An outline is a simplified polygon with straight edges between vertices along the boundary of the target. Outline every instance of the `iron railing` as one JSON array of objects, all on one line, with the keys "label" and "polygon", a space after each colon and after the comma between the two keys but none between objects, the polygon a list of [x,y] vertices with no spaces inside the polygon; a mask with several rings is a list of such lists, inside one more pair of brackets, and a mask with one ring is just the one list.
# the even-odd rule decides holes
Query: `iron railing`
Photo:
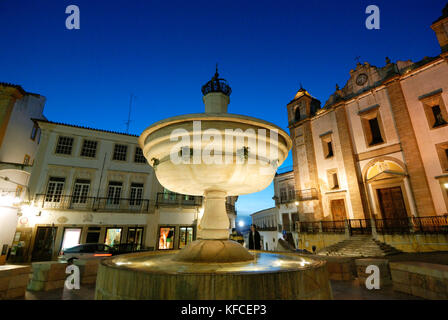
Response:
[{"label": "iron railing", "polygon": [[151,200],[147,199],[131,198],[113,198],[95,197],[67,195],[55,195],[37,194],[35,198],[35,203],[38,207],[46,209],[62,209],[88,211],[113,211],[137,213],[147,213],[151,211]]},{"label": "iron railing", "polygon": [[397,233],[402,234],[410,233],[412,229],[411,219],[407,218],[398,218],[396,219],[376,219],[375,222],[376,231],[379,233],[386,234],[393,234]]},{"label": "iron railing", "polygon": [[412,217],[389,219],[350,219],[339,221],[312,221],[314,222],[304,221],[296,222],[298,232],[309,233],[325,232],[330,233],[342,233],[347,230],[351,235],[358,234],[371,234],[374,228],[377,233],[386,234],[398,234],[421,233],[448,233],[448,215],[441,215],[443,216]]},{"label": "iron railing", "polygon": [[372,234],[371,221],[370,219],[349,219],[348,222],[348,226],[350,235],[359,234]]},{"label": "iron railing", "polygon": [[172,193],[158,193],[157,195],[156,202],[156,206],[201,206],[202,204],[202,197],[200,196],[188,196],[180,194]]},{"label": "iron railing", "polygon": [[413,227],[415,232],[426,233],[448,233],[448,214],[441,216],[414,217],[412,217]]},{"label": "iron railing", "polygon": [[299,232],[306,233],[318,233],[320,230],[320,222],[316,221],[317,222],[298,222],[295,224],[299,226],[295,229],[298,230]]},{"label": "iron railing", "polygon": [[345,221],[343,220],[339,220],[341,221],[322,221],[322,232],[331,233],[344,233],[345,231]]}]

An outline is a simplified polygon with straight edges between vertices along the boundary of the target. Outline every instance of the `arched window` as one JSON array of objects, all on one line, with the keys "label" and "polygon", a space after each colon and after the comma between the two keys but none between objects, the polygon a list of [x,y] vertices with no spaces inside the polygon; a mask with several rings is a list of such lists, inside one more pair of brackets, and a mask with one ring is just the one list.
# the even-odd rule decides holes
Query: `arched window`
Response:
[{"label": "arched window", "polygon": [[301,119],[300,112],[300,107],[297,107],[295,110],[295,121],[299,121]]}]

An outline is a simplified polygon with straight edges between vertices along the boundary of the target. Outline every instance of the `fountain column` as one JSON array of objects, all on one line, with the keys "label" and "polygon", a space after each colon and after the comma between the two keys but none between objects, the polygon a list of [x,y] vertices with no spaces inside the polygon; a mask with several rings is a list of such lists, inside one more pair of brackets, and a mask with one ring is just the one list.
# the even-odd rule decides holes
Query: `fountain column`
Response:
[{"label": "fountain column", "polygon": [[230,224],[225,205],[226,201],[226,192],[220,191],[206,191],[204,195],[205,206],[204,207],[204,213],[198,227],[198,239],[217,240],[225,240],[229,239],[229,228]]}]

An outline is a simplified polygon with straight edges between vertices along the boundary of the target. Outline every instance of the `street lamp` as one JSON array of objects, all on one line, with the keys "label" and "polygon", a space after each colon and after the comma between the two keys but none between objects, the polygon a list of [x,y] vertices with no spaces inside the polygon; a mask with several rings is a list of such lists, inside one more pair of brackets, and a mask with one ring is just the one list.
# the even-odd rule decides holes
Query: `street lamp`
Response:
[{"label": "street lamp", "polygon": [[241,228],[244,227],[245,224],[243,220],[241,220],[238,222],[238,226]]}]

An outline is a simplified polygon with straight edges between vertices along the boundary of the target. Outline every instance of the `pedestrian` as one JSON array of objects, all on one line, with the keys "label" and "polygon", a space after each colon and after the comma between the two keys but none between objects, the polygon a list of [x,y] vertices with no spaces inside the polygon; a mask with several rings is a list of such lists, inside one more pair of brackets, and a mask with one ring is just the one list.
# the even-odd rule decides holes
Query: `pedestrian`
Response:
[{"label": "pedestrian", "polygon": [[250,228],[249,239],[249,249],[252,250],[261,250],[261,244],[260,235],[258,231],[256,230],[255,225],[252,224]]}]

